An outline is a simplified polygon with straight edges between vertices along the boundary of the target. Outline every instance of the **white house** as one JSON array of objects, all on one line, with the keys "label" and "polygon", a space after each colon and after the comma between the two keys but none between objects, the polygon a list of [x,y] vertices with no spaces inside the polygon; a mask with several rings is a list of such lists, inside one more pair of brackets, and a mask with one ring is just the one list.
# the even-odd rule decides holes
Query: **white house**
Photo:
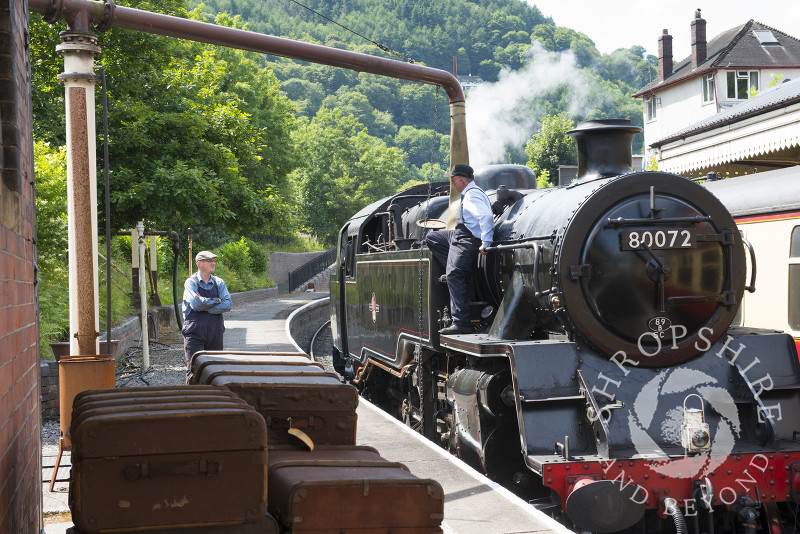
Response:
[{"label": "white house", "polygon": [[653,150],[655,145],[692,125],[748,100],[758,92],[775,85],[800,77],[800,40],[753,20],[726,31],[706,42],[706,22],[697,10],[691,25],[691,56],[677,63],[672,62],[672,38],[665,29],[659,40],[658,78],[633,95],[644,100],[644,147],[648,157],[659,154]]}]

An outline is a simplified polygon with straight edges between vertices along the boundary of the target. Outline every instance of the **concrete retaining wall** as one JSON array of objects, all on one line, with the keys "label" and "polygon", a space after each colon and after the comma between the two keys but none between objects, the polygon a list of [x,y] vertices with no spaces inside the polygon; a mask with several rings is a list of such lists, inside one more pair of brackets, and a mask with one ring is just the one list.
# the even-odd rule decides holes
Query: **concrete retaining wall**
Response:
[{"label": "concrete retaining wall", "polygon": [[295,311],[290,317],[289,328],[290,335],[301,349],[308,354],[310,351],[312,339],[318,328],[330,318],[329,298],[325,297],[315,301],[304,306]]}]

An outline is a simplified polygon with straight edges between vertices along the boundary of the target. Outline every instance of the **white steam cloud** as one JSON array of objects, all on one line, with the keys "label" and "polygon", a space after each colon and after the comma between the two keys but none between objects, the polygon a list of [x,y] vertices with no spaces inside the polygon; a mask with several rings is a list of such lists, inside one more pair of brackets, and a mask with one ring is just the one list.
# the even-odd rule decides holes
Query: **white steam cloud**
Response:
[{"label": "white steam cloud", "polygon": [[587,116],[594,107],[589,101],[591,82],[585,73],[577,65],[574,54],[570,52],[558,53],[546,51],[540,43],[534,42],[528,54],[528,64],[519,71],[502,70],[496,83],[485,83],[470,90],[466,99],[467,136],[469,141],[470,164],[474,166],[505,162],[506,147],[524,147],[533,134],[539,131],[539,124],[546,111],[537,106],[534,101],[538,96],[566,85],[569,99],[568,112],[577,116]]}]

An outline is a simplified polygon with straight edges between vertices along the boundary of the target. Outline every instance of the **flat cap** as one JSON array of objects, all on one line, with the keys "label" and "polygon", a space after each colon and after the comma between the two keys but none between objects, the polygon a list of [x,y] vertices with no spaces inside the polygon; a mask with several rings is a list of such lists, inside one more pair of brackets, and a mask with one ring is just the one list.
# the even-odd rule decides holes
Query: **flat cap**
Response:
[{"label": "flat cap", "polygon": [[452,172],[447,175],[447,177],[458,176],[464,177],[470,179],[474,179],[473,170],[471,166],[464,164],[457,164],[452,167]]},{"label": "flat cap", "polygon": [[219,257],[215,254],[209,251],[200,251],[196,256],[196,261],[215,259]]}]

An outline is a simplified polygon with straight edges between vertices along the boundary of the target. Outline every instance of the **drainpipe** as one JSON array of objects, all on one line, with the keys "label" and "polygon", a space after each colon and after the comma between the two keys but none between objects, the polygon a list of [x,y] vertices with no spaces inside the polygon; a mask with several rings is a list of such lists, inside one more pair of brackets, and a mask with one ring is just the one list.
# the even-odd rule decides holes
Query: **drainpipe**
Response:
[{"label": "drainpipe", "polygon": [[[112,27],[128,29],[246,50],[353,70],[440,86],[446,91],[450,103],[451,125],[450,165],[469,163],[463,90],[455,77],[447,71],[370,55],[292,40],[155,13],[115,5],[112,0],[28,0],[29,10],[42,14],[45,20],[52,23],[64,18],[72,31],[81,28],[87,30],[91,22],[100,32]],[[451,191],[451,200],[460,198],[458,192]]]},{"label": "drainpipe", "polygon": [[65,87],[67,156],[68,210],[70,342],[70,355],[98,355],[99,322],[98,261],[96,167],[95,107],[94,88],[100,78],[94,74],[94,59],[100,52],[96,37],[87,31],[73,30],[61,33],[61,44],[56,46],[56,52],[64,57],[64,72],[58,75],[58,79]]}]

